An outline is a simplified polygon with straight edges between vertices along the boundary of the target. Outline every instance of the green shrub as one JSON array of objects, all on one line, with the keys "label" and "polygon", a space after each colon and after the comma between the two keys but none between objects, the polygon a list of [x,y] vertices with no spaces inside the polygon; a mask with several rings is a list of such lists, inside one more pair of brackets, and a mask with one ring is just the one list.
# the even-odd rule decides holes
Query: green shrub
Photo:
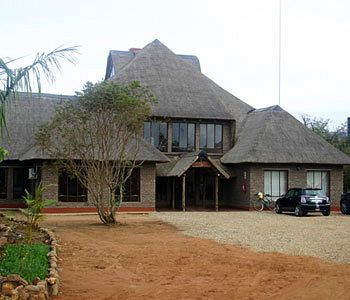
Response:
[{"label": "green shrub", "polygon": [[17,274],[31,283],[36,277],[38,277],[43,280],[47,277],[48,269],[48,259],[47,254],[50,250],[50,246],[43,244],[9,244],[4,247],[4,251],[2,257],[0,261],[0,273],[3,277],[9,274]]},{"label": "green shrub", "polygon": [[26,239],[27,243],[31,244],[32,240],[33,230],[37,229],[39,221],[43,218],[42,211],[45,207],[57,204],[57,202],[53,200],[43,199],[44,188],[41,183],[35,188],[34,196],[30,194],[26,189],[25,191],[25,195],[23,198],[28,208],[20,209],[25,216],[27,220],[27,234]]}]

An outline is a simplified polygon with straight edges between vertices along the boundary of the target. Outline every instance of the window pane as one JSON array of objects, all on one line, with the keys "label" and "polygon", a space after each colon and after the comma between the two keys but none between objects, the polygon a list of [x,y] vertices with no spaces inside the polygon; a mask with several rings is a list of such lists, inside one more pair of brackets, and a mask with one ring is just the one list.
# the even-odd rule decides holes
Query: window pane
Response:
[{"label": "window pane", "polygon": [[157,147],[159,144],[159,123],[157,122],[152,122],[152,129],[151,144]]},{"label": "window pane", "polygon": [[188,150],[193,151],[195,147],[195,124],[188,124]]},{"label": "window pane", "polygon": [[280,171],[280,187],[279,196],[281,196],[281,195],[286,193],[287,191],[287,171]]},{"label": "window pane", "polygon": [[313,175],[314,172],[310,171],[308,171],[307,174],[307,186],[308,188],[312,188],[314,184]]},{"label": "window pane", "polygon": [[151,123],[149,122],[144,122],[144,130],[143,135],[144,139],[148,141],[149,143],[150,141],[150,129]]},{"label": "window pane", "polygon": [[207,124],[207,148],[212,149],[214,149],[214,124]]},{"label": "window pane", "polygon": [[123,194],[124,201],[129,202],[136,202],[140,201],[140,169],[138,168],[133,169],[133,170],[131,175],[126,182],[124,187]]},{"label": "window pane", "polygon": [[314,177],[313,188],[322,188],[321,172],[314,172]]},{"label": "window pane", "polygon": [[83,201],[87,201],[87,193],[86,189],[80,182],[76,177],[66,172],[62,171],[59,176],[59,201],[78,202]]},{"label": "window pane", "polygon": [[167,145],[167,123],[163,122],[161,122],[159,128],[159,143],[158,148],[162,151],[166,151]]},{"label": "window pane", "polygon": [[222,125],[215,125],[215,148],[220,149],[222,148]]},{"label": "window pane", "polygon": [[322,189],[324,193],[328,196],[329,196],[329,172],[325,172],[327,171],[323,172],[322,173]]},{"label": "window pane", "polygon": [[281,171],[275,170],[277,171],[265,171],[264,174],[264,192],[265,194],[269,194],[271,195],[273,200],[276,201],[281,195],[286,193],[287,191],[287,171]]},{"label": "window pane", "polygon": [[200,148],[205,148],[207,147],[207,143],[206,139],[207,135],[206,130],[207,127],[206,124],[200,124]]},{"label": "window pane", "polygon": [[4,168],[0,168],[0,199],[6,199],[7,197],[7,169]]},{"label": "window pane", "polygon": [[264,174],[264,193],[266,194],[270,194],[270,195],[272,194],[271,187],[271,171],[265,171]]},{"label": "window pane", "polygon": [[277,171],[272,171],[272,184],[271,195],[274,197],[278,197],[279,195],[279,172]]},{"label": "window pane", "polygon": [[180,148],[185,149],[187,148],[187,124],[185,123],[180,123],[180,140],[179,142]]},{"label": "window pane", "polygon": [[179,123],[173,123],[172,126],[172,143],[173,151],[176,151],[178,149],[179,145]]}]

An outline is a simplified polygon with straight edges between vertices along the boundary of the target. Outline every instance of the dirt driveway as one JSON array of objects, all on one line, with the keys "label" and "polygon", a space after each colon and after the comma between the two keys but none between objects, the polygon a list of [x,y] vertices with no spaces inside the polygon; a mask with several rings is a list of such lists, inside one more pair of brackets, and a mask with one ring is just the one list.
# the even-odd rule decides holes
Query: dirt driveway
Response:
[{"label": "dirt driveway", "polygon": [[314,258],[287,255],[275,253],[258,253],[245,248],[232,245],[220,244],[214,241],[187,236],[182,234],[172,226],[157,220],[154,216],[140,215],[120,215],[121,225],[109,228],[100,224],[96,216],[48,216],[44,225],[53,229],[60,241],[61,295],[56,299],[349,299],[350,273],[350,265],[331,264]]}]

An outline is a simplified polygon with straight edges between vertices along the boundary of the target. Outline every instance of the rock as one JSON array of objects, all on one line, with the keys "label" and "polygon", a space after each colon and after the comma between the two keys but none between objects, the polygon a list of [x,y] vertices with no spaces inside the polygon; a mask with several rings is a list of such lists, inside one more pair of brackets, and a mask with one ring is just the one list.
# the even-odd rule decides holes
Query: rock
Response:
[{"label": "rock", "polygon": [[20,276],[16,274],[11,274],[7,276],[7,281],[18,283],[16,285],[16,287],[20,285],[28,285],[28,282]]},{"label": "rock", "polygon": [[27,300],[29,298],[29,294],[25,291],[24,286],[19,286],[16,288],[19,298],[19,299],[23,300]]},{"label": "rock", "polygon": [[4,224],[0,224],[0,231],[6,231],[4,230],[8,227]]},{"label": "rock", "polygon": [[14,283],[6,281],[5,283],[4,281],[1,287],[1,293],[6,296],[11,296],[12,292],[16,287]]},{"label": "rock", "polygon": [[40,287],[36,285],[28,285],[24,288],[27,292],[31,293],[32,292],[38,292],[40,291]]},{"label": "rock", "polygon": [[50,285],[49,288],[49,294],[50,296],[54,296],[58,295],[58,284],[56,283],[57,284]]},{"label": "rock", "polygon": [[48,277],[50,278],[46,278],[48,279],[46,280],[49,285],[53,285],[57,282],[57,278],[53,277]]},{"label": "rock", "polygon": [[19,300],[20,299],[19,296],[18,292],[15,288],[13,291],[12,289],[11,300]]},{"label": "rock", "polygon": [[33,285],[37,285],[40,281],[41,279],[38,277],[36,277],[32,282]]},{"label": "rock", "polygon": [[56,269],[57,267],[57,266],[56,262],[55,262],[51,260],[50,266],[52,266],[50,267]]},{"label": "rock", "polygon": [[3,236],[4,237],[0,237],[0,247],[3,247],[6,243],[7,245],[8,240],[7,237]]},{"label": "rock", "polygon": [[57,263],[58,260],[57,257],[53,256],[49,259],[52,259],[50,260]]},{"label": "rock", "polygon": [[49,257],[53,256],[57,256],[57,255],[56,251],[52,251],[48,252],[47,256]]}]

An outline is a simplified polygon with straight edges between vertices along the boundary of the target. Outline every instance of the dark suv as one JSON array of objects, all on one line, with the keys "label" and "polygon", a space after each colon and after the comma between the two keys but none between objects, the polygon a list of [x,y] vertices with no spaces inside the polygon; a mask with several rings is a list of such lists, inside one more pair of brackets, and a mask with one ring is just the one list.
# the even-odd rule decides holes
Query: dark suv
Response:
[{"label": "dark suv", "polygon": [[340,204],[341,212],[344,214],[350,214],[350,192],[348,192],[343,194],[342,193]]},{"label": "dark suv", "polygon": [[275,205],[275,209],[276,213],[281,213],[284,211],[292,211],[297,216],[301,216],[305,215],[309,212],[321,212],[325,216],[330,216],[330,202],[328,197],[324,193],[321,189],[305,188],[292,188],[287,191],[287,193],[277,200]]}]

